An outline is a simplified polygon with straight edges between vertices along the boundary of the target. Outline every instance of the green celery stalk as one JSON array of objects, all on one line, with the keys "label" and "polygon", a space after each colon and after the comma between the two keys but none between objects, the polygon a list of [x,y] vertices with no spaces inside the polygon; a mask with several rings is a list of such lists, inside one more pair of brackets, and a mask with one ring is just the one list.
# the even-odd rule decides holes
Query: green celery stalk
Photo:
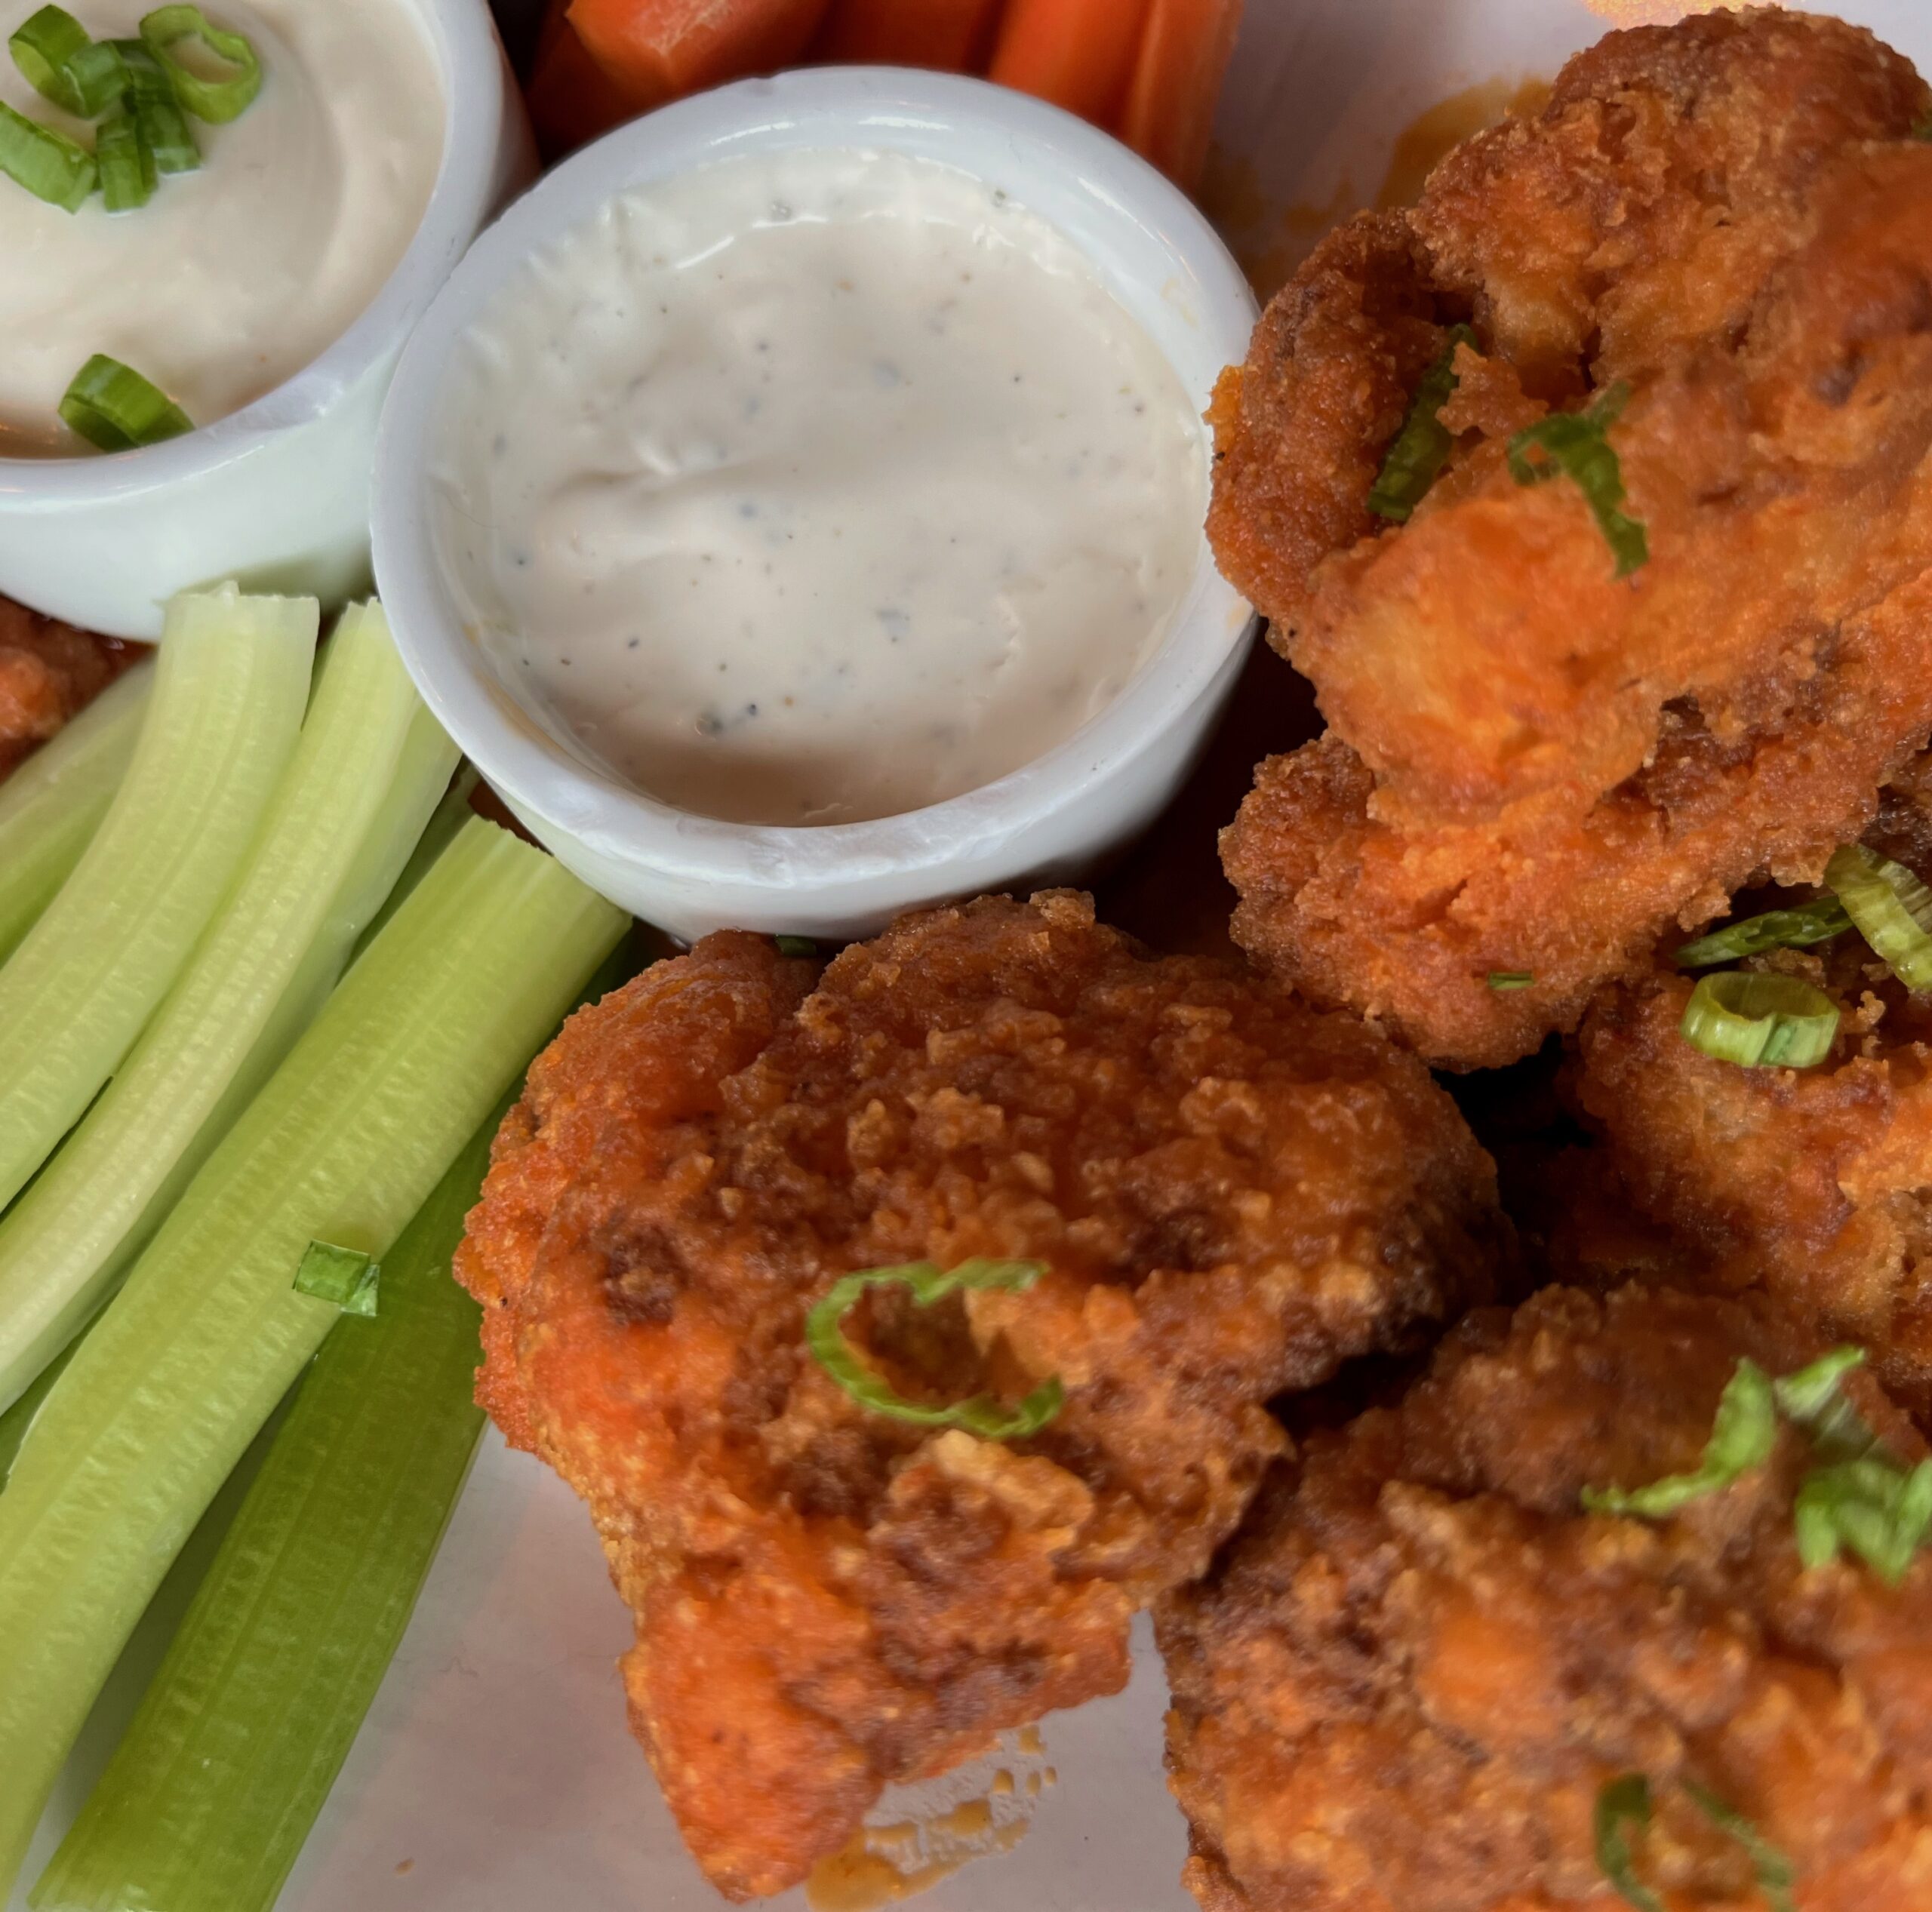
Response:
[{"label": "green celery stalk", "polygon": [[[140,1701],[279,1429],[290,1397],[285,1397],[217,1494],[174,1560],[120,1654],[88,1714],[57,1783],[50,1816],[71,1815],[106,1766]],[[7,1905],[24,1907],[24,1894],[17,1894]]]},{"label": "green celery stalk", "polygon": [[317,1239],[382,1256],[623,930],[626,919],[543,853],[479,819],[468,825],[343,981],[274,1077],[215,1149],[39,1408],[0,1499],[0,1894],[10,1889],[55,1776],[91,1700],[174,1553],[254,1434],[334,1323],[336,1311],[291,1285],[304,1249]]},{"label": "green celery stalk", "polygon": [[99,825],[132,755],[154,674],[152,663],[145,662],[127,672],[0,785],[0,961],[15,948],[65,881]]},{"label": "green celery stalk", "polygon": [[177,598],[168,609],[151,699],[126,774],[95,835],[63,887],[0,970],[0,1210],[12,1201],[117,1067],[182,968],[239,866],[297,737],[306,699],[318,616],[315,600],[245,597],[230,585],[212,593]]},{"label": "green celery stalk", "polygon": [[36,1411],[67,1363],[77,1340],[44,1367],[41,1373],[4,1412],[0,1412],[0,1489],[4,1489],[14,1459],[22,1444]]},{"label": "green celery stalk", "polygon": [[165,1906],[171,1912],[269,1912],[337,1775],[408,1623],[472,1460],[484,1417],[472,1401],[480,1311],[450,1277],[449,1264],[486,1171],[500,1103],[383,1259],[379,1314],[373,1321],[344,1318],[330,1332],[125,1738],[32,1895],[32,1905],[53,1909]]},{"label": "green celery stalk", "polygon": [[[480,1311],[451,1277],[449,1265],[488,1166],[491,1144],[515,1090],[486,1120],[382,1263],[380,1310],[373,1321],[346,1318],[331,1329],[125,1736],[29,1898],[45,1908],[162,1907],[181,1912],[269,1912],[326,1797],[404,1633],[466,1476],[484,1417],[473,1401]],[[621,944],[578,1000],[593,1002],[635,973],[637,964]]]},{"label": "green celery stalk", "polygon": [[357,927],[374,921],[398,881],[395,871],[414,859],[407,842],[445,777],[454,745],[427,709],[419,708],[412,721],[391,783],[380,825],[366,836],[355,862],[333,902],[328,921],[315,938],[269,1022],[194,1144],[162,1187],[115,1259],[125,1265],[168,1213],[211,1149],[263,1087],[316,1015],[369,939],[367,928],[358,939]]},{"label": "green celery stalk", "polygon": [[465,762],[457,772],[423,832],[415,848],[377,914],[363,933],[362,942],[372,941],[473,813],[469,801],[479,779],[475,767]]},{"label": "green celery stalk", "polygon": [[378,607],[346,612],[327,651],[300,737],[238,875],[181,974],[110,1083],[63,1145],[0,1222],[0,1409],[12,1401],[97,1308],[152,1226],[316,1011],[356,940],[408,859],[458,755],[416,697]]},{"label": "green celery stalk", "polygon": [[[480,1311],[451,1277],[450,1264],[488,1168],[491,1144],[516,1090],[485,1120],[383,1262],[381,1308],[374,1320],[345,1319],[329,1332],[253,1481],[237,1470],[196,1532],[240,1487],[248,1494],[113,1755],[29,1898],[39,1907],[165,1906],[174,1912],[269,1912],[326,1797],[404,1633],[466,1476],[484,1418],[473,1400]],[[607,959],[578,1001],[593,1002],[636,973],[628,941]]]}]

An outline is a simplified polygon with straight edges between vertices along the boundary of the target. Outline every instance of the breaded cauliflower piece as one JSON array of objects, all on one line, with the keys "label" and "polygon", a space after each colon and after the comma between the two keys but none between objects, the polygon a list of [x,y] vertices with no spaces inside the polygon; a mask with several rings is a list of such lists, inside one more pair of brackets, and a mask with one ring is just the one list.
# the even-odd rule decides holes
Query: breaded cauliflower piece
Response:
[{"label": "breaded cauliflower piece", "polygon": [[[1156,1620],[1174,1689],[1168,1766],[1192,1834],[1186,1882],[1206,1912],[1544,1912],[1623,1904],[1598,1864],[1592,1821],[1605,1782],[1640,1773],[1654,1803],[1650,1829],[1628,1828],[1638,1883],[1673,1912],[1741,1912],[1760,1905],[1751,1853],[1696,1803],[1694,1785],[1742,1815],[1797,1871],[1793,1903],[1806,1912],[1924,1912],[1932,1895],[1932,1558],[1921,1552],[1895,1587],[1848,1554],[1807,1571],[1794,1542],[1794,1495],[1817,1460],[1807,1435],[1781,1421],[1767,1462],[1660,1519],[1583,1511],[1586,1487],[1637,1488],[1697,1468],[1740,1357],[1781,1376],[1814,1358],[1820,1345],[1765,1305],[1631,1284],[1600,1300],[1574,1290],[1546,1289],[1516,1311],[1481,1310],[1456,1328],[1399,1402],[1309,1439],[1300,1461],[1278,1467],[1208,1580],[1163,1600]],[[1921,1437],[1862,1369],[1841,1385],[1901,1463],[1924,1457]]]},{"label": "breaded cauliflower piece", "polygon": [[[1860,29],[1764,6],[1613,35],[1568,64],[1540,114],[1482,132],[1444,159],[1412,212],[1369,216],[1327,241],[1264,316],[1246,364],[1226,374],[1213,408],[1218,455],[1210,532],[1224,570],[1273,619],[1274,641],[1315,686],[1327,735],[1263,764],[1222,850],[1241,900],[1236,941],[1313,996],[1376,1017],[1432,1060],[1459,1068],[1505,1064],[1576,1022],[1598,987],[1643,968],[1659,936],[1705,921],[1751,880],[1815,881],[1832,847],[1866,827],[1879,789],[1932,729],[1932,148],[1909,137],[1929,98],[1912,66]],[[1649,557],[1624,576],[1577,481],[1519,484],[1506,454],[1513,435],[1552,413],[1582,410],[1615,391],[1623,405],[1607,432]],[[1374,518],[1367,491],[1420,375],[1467,322],[1441,422],[1454,438],[1447,466],[1405,524]]]},{"label": "breaded cauliflower piece", "polygon": [[54,735],[123,669],[142,654],[140,647],[94,636],[0,597],[0,779],[37,747]]},{"label": "breaded cauliflower piece", "polygon": [[[1131,1615],[1164,1590],[1203,1572],[1284,1441],[1265,1403],[1324,1378],[1350,1355],[1403,1345],[1488,1292],[1506,1240],[1489,1162],[1423,1067],[1349,1019],[1315,1011],[1209,958],[1150,958],[1066,892],[928,911],[820,967],[747,933],[715,935],[571,1019],[504,1124],[457,1270],[486,1308],[481,1399],[509,1437],[549,1461],[589,1502],[638,1632],[624,1668],[634,1723],[693,1852],[717,1887],[736,1898],[782,1890],[848,1839],[884,1784],[945,1769],[1005,1729],[1124,1683]],[[977,1292],[917,1310],[902,1290],[877,1288],[847,1317],[847,1334],[906,1398],[946,1404],[984,1392],[1008,1404],[1057,1378],[1065,1406],[1035,1437],[1004,1443],[908,1424],[860,1406],[806,1351],[806,1313],[848,1272],[926,1260],[947,1269],[974,1256],[1036,1259],[1045,1271],[1027,1292]]]}]

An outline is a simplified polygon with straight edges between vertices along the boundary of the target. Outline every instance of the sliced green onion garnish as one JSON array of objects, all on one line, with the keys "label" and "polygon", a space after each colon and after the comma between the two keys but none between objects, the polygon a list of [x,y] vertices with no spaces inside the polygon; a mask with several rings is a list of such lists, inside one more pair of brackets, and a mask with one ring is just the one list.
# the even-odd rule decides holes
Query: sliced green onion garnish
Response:
[{"label": "sliced green onion garnish", "polygon": [[1864,1363],[1866,1356],[1863,1348],[1847,1345],[1835,1348],[1803,1369],[1774,1383],[1774,1396],[1781,1413],[1807,1434],[1819,1459],[1828,1463],[1866,1457],[1878,1446],[1878,1437],[1843,1390],[1842,1377]]},{"label": "sliced green onion garnish", "polygon": [[916,1306],[927,1307],[949,1295],[963,1290],[1026,1290],[1044,1271],[1041,1262],[974,1258],[944,1272],[928,1262],[863,1271],[841,1278],[811,1311],[806,1324],[807,1346],[835,1383],[863,1406],[876,1412],[919,1425],[960,1428],[990,1440],[1021,1439],[1036,1433],[1054,1418],[1064,1401],[1063,1389],[1057,1377],[1048,1379],[1011,1410],[985,1394],[950,1406],[932,1406],[907,1400],[860,1358],[841,1331],[844,1316],[873,1286],[894,1283],[909,1289]]},{"label": "sliced green onion garnish", "polygon": [[[1703,1494],[1718,1490],[1770,1458],[1779,1412],[1808,1435],[1817,1462],[1801,1484],[1792,1508],[1799,1557],[1807,1569],[1826,1566],[1847,1548],[1890,1583],[1901,1580],[1932,1529],[1932,1458],[1909,1469],[1883,1451],[1877,1437],[1843,1391],[1843,1376],[1863,1363],[1863,1351],[1846,1345],[1774,1383],[1748,1358],[1740,1360],[1718,1408],[1712,1435],[1695,1474],[1669,1477],[1637,1490],[1585,1489],[1581,1500],[1588,1511],[1662,1517]],[[1788,1864],[1740,1815],[1730,1824],[1705,1797],[1698,1804],[1751,1850],[1767,1895],[1774,1893],[1778,1865],[1786,1865],[1782,1885],[1791,1883]]]},{"label": "sliced green onion garnish", "polygon": [[198,146],[168,75],[144,42],[137,38],[112,43],[122,62],[126,79],[128,104],[134,111],[161,175],[171,176],[198,170],[202,161]]},{"label": "sliced green onion garnish", "polygon": [[1822,991],[1795,978],[1780,974],[1725,970],[1701,977],[1687,1004],[1680,1028],[1684,1037],[1707,1056],[1747,1066],[1800,1068],[1814,1065],[1829,1053],[1838,1025],[1839,1010]]},{"label": "sliced green onion garnish", "polygon": [[1902,982],[1914,991],[1932,988],[1932,892],[1910,869],[1856,843],[1835,850],[1826,868],[1825,878],[1865,939]]},{"label": "sliced green onion garnish", "polygon": [[[1626,577],[1648,561],[1647,527],[1620,510],[1626,496],[1619,456],[1607,435],[1630,395],[1628,386],[1620,383],[1607,388],[1586,410],[1580,413],[1555,413],[1515,434],[1509,442],[1507,455],[1510,472],[1518,485],[1532,485],[1560,475],[1568,475],[1580,489],[1617,561],[1616,577]],[[1543,461],[1531,459],[1533,450],[1545,454]]]},{"label": "sliced green onion garnish", "polygon": [[1648,1827],[1652,1812],[1650,1784],[1642,1773],[1628,1772],[1605,1782],[1598,1791],[1595,1805],[1593,1821],[1595,1855],[1600,1871],[1613,1889],[1637,1912],[1666,1912],[1660,1900],[1638,1880],[1629,1835],[1632,1827],[1640,1832]]},{"label": "sliced green onion garnish", "polygon": [[1780,1410],[1807,1434],[1819,1464],[1801,1482],[1792,1513],[1800,1557],[1806,1567],[1824,1566],[1847,1546],[1884,1578],[1894,1582],[1903,1577],[1932,1526],[1932,1459],[1909,1469],[1884,1452],[1876,1434],[1845,1393],[1842,1379],[1866,1360],[1863,1349],[1843,1345],[1774,1385]]},{"label": "sliced green onion garnish", "polygon": [[774,940],[777,953],[782,957],[814,959],[819,953],[817,945],[813,939],[797,935],[781,934],[774,936]]},{"label": "sliced green onion garnish", "polygon": [[0,962],[11,952],[54,898],[96,832],[132,755],[155,671],[146,662],[126,673],[0,785]]},{"label": "sliced green onion garnish", "polygon": [[1674,959],[1678,966],[1688,969],[1704,968],[1738,960],[1776,948],[1810,946],[1845,933],[1854,927],[1850,916],[1835,896],[1823,897],[1793,908],[1770,911],[1729,923],[1678,948]]},{"label": "sliced green onion garnish", "polygon": [[136,119],[158,174],[165,177],[195,171],[202,164],[202,156],[186,116],[171,99],[166,101],[140,101],[134,107]]},{"label": "sliced green onion garnish", "polygon": [[92,41],[69,62],[66,71],[82,102],[81,117],[94,118],[108,109],[122,97],[128,81],[124,65],[112,41]]},{"label": "sliced green onion garnish", "polygon": [[[140,36],[168,72],[181,105],[191,114],[209,123],[225,124],[238,117],[256,98],[262,83],[262,69],[254,47],[244,35],[215,27],[196,5],[170,5],[146,14],[140,23]],[[177,42],[192,38],[233,71],[220,78],[205,77],[183,63],[172,51]]]},{"label": "sliced green onion garnish", "polygon": [[58,5],[42,6],[12,32],[8,42],[16,66],[42,96],[76,117],[91,119],[97,117],[119,97],[127,81],[112,43],[94,41],[78,21]]},{"label": "sliced green onion garnish", "polygon": [[1688,1474],[1667,1476],[1639,1489],[1585,1488],[1581,1504],[1589,1512],[1656,1519],[1666,1517],[1694,1500],[1722,1489],[1768,1459],[1775,1443],[1777,1428],[1774,1387],[1765,1372],[1746,1357],[1740,1360],[1718,1403],[1711,1434],[1696,1471]]},{"label": "sliced green onion garnish", "polygon": [[1753,1865],[1758,1883],[1771,1912],[1797,1912],[1792,1889],[1797,1878],[1797,1868],[1788,1856],[1765,1838],[1753,1821],[1709,1790],[1687,1780],[1684,1788],[1687,1794],[1713,1824],[1744,1848]]},{"label": "sliced green onion garnish", "polygon": [[[1647,1829],[1652,1816],[1651,1789],[1644,1774],[1630,1772],[1605,1783],[1598,1791],[1594,1816],[1595,1851],[1598,1867],[1617,1895],[1639,1912],[1666,1912],[1662,1901],[1638,1881],[1630,1845],[1629,1829]],[[1749,1858],[1770,1912],[1796,1912],[1792,1889],[1797,1877],[1797,1869],[1788,1857],[1764,1837],[1753,1821],[1707,1788],[1686,1780],[1683,1791],[1715,1826],[1741,1846]]]},{"label": "sliced green onion garnish", "polygon": [[1818,1468],[1801,1483],[1794,1507],[1794,1522],[1799,1555],[1807,1569],[1820,1566],[1835,1559],[1842,1547],[1854,1551],[1887,1583],[1895,1585],[1903,1578],[1932,1526],[1932,1458],[1909,1471],[1886,1456],[1874,1455]]},{"label": "sliced green onion garnish", "polygon": [[344,1314],[374,1319],[378,1313],[380,1265],[366,1253],[312,1240],[297,1266],[292,1285],[299,1291],[337,1308]]},{"label": "sliced green onion garnish", "polygon": [[1915,123],[1911,131],[1911,137],[1917,141],[1932,143],[1932,112],[1929,112]]},{"label": "sliced green onion garnish", "polygon": [[29,119],[4,102],[0,102],[0,171],[38,198],[71,213],[78,211],[93,191],[97,177],[94,157],[66,134]]},{"label": "sliced green onion garnish", "polygon": [[97,131],[95,154],[105,208],[109,214],[138,209],[151,199],[157,183],[155,160],[144,138],[137,114],[123,106],[102,120]]},{"label": "sliced green onion garnish", "polygon": [[1487,987],[1494,991],[1504,992],[1523,989],[1534,985],[1535,978],[1533,971],[1494,971],[1488,973],[1486,980]]},{"label": "sliced green onion garnish", "polygon": [[144,41],[137,38],[117,40],[110,43],[122,63],[126,94],[132,102],[176,101],[174,84],[168,72]]},{"label": "sliced green onion garnish", "polygon": [[1475,334],[1468,324],[1457,324],[1450,329],[1443,353],[1423,375],[1397,438],[1392,442],[1367,501],[1371,512],[1398,523],[1406,522],[1440,474],[1453,448],[1454,437],[1440,422],[1439,412],[1459,383],[1453,364],[1460,345],[1475,346]]},{"label": "sliced green onion garnish", "polygon": [[149,446],[193,430],[192,423],[183,410],[138,372],[106,355],[97,354],[89,358],[69,386],[58,407],[60,417],[76,434],[105,452],[119,452]]},{"label": "sliced green onion garnish", "polygon": [[385,1253],[626,927],[628,920],[542,853],[479,819],[468,825],[347,975],[279,1069],[222,1140],[162,1226],[39,1410],[0,1500],[0,1880],[12,1881],[71,1744],[125,1640],[195,1520],[340,1317],[291,1286],[291,1271],[312,1239],[363,1241]]},{"label": "sliced green onion garnish", "polygon": [[1843,1398],[1842,1377],[1865,1365],[1868,1357],[1865,1349],[1848,1343],[1833,1348],[1804,1367],[1774,1382],[1774,1394],[1780,1410],[1799,1425],[1810,1428],[1828,1409]]}]

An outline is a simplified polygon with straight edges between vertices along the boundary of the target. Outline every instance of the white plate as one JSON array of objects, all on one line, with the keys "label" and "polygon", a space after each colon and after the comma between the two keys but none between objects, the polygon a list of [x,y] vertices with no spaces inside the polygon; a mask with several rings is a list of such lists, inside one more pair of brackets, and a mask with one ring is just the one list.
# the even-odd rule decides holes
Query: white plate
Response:
[{"label": "white plate", "polygon": [[[613,1663],[630,1632],[582,1508],[546,1468],[506,1449],[492,1433],[398,1658],[280,1906],[291,1912],[527,1912],[529,1907],[721,1912],[724,1904],[697,1877],[626,1726]],[[1099,1907],[1186,1907],[1175,1882],[1185,1853],[1185,1828],[1164,1800],[1158,1754],[1164,1691],[1150,1638],[1144,1638],[1128,1694],[1046,1722],[1041,1755],[1013,1757],[1005,1769],[1055,1772],[1011,1856],[969,1864],[924,1900],[932,1912],[1096,1912]],[[803,1912],[804,1893],[766,1901],[777,1912]],[[1127,1803],[1147,1800],[1157,1809],[1124,1813]]]},{"label": "white plate", "polygon": [[[588,1520],[568,1490],[528,1457],[510,1454],[490,1436],[402,1649],[281,1902],[281,1912],[713,1912],[722,1907],[686,1856],[628,1731],[614,1661],[628,1643],[628,1617],[609,1584]],[[1236,247],[1278,268],[1307,241],[1315,207],[1338,217],[1376,196],[1398,135],[1431,106],[1480,82],[1547,74],[1611,24],[1638,16],[1644,0],[1602,1],[1599,12],[1577,0],[1252,0],[1218,129],[1225,149],[1244,161],[1229,227]],[[1024,1834],[1008,1852],[974,1861],[917,1901],[921,1912],[1192,1912],[1177,1883],[1186,1833],[1161,1780],[1159,1731],[1164,1689],[1144,1626],[1137,1636],[1136,1677],[1126,1695],[1044,1722],[1041,1754],[1014,1753],[940,1791],[943,1801],[969,1794],[995,1770],[1055,1769]],[[1932,11],[1922,0],[1862,0],[1842,8],[1932,72]],[[78,1803],[78,1771],[54,1801],[35,1861],[51,1850],[54,1824]],[[768,1901],[776,1912],[803,1912],[804,1894]],[[125,1710],[125,1692],[111,1689],[102,1711]],[[906,1816],[888,1802],[874,1822]]]}]

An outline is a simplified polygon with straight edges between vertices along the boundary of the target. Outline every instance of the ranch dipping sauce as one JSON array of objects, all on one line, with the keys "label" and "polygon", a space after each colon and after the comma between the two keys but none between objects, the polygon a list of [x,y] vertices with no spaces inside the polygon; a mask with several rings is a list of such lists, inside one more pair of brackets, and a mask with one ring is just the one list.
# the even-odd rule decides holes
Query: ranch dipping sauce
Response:
[{"label": "ranch dipping sauce", "polygon": [[[438,63],[411,0],[214,0],[203,8],[213,24],[246,35],[263,69],[260,95],[230,124],[189,121],[202,155],[200,170],[162,177],[145,206],[109,215],[98,192],[75,214],[44,201],[0,174],[0,456],[85,455],[91,448],[60,422],[57,407],[69,383],[92,354],[103,353],[134,368],[176,401],[196,426],[211,423],[272,390],[315,358],[359,317],[392,272],[419,226],[441,159],[445,114]],[[0,100],[91,149],[99,130],[42,98],[0,49]],[[63,0],[95,39],[131,39],[158,0]],[[37,8],[41,0],[0,0],[0,41]]]},{"label": "ranch dipping sauce", "polygon": [[1202,428],[1177,375],[1081,252],[1046,221],[968,173],[896,153],[831,149],[740,155],[620,196],[523,266],[460,341],[440,397],[432,508],[440,554],[469,626],[501,684],[543,726],[629,785],[685,810],[746,824],[814,825],[894,816],[980,787],[1051,750],[1109,702],[1157,647],[1195,570],[1207,484]]}]

